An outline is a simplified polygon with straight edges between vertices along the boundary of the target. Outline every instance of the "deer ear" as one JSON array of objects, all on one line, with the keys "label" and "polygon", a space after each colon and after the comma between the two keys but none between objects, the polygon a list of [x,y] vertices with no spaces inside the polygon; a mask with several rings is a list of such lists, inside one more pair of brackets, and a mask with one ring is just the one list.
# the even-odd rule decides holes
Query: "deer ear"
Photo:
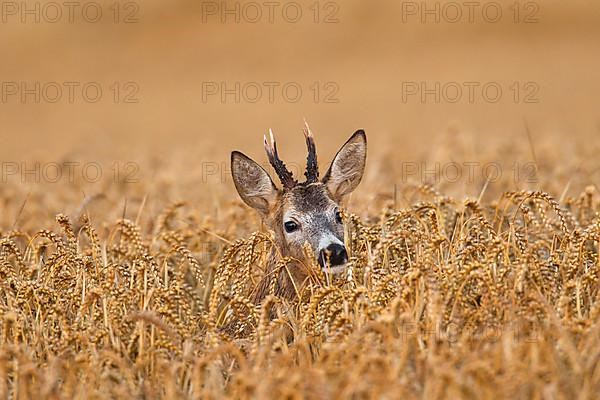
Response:
[{"label": "deer ear", "polygon": [[278,191],[267,172],[261,166],[241,152],[235,151],[231,153],[231,168],[233,180],[238,193],[243,201],[249,206],[257,210],[263,215],[267,215],[271,207],[275,202],[277,197]]},{"label": "deer ear", "polygon": [[362,130],[358,130],[353,134],[337,153],[332,162],[323,180],[329,191],[335,199],[339,201],[346,195],[352,192],[358,185],[362,178],[366,162],[367,143],[366,138],[366,133]]}]

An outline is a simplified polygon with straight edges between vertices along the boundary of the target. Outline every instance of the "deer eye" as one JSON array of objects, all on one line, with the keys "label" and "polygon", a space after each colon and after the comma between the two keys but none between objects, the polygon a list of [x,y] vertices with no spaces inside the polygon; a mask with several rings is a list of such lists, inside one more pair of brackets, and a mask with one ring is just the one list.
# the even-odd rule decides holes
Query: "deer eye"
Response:
[{"label": "deer eye", "polygon": [[299,227],[299,225],[294,221],[288,221],[284,223],[284,226],[287,233],[290,233],[296,231]]},{"label": "deer eye", "polygon": [[341,224],[343,221],[342,222],[342,217],[341,212],[337,209],[336,208],[335,214],[336,222]]}]

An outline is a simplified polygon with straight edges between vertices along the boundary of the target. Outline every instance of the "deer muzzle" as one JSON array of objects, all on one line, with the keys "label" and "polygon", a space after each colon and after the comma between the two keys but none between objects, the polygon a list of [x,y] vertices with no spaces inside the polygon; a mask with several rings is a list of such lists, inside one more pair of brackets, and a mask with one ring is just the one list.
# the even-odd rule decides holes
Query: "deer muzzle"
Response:
[{"label": "deer muzzle", "polygon": [[348,260],[347,252],[345,246],[336,243],[332,243],[325,248],[321,250],[320,249],[318,262],[324,270],[330,268],[336,272],[341,272],[342,268],[334,268],[336,267],[340,267],[346,264]]}]

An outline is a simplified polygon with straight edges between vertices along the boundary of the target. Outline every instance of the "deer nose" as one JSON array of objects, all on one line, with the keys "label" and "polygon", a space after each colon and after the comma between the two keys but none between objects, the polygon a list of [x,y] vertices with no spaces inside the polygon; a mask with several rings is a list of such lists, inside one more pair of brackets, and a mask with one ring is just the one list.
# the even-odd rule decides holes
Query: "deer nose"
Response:
[{"label": "deer nose", "polygon": [[326,248],[321,250],[319,254],[319,263],[323,269],[326,267],[326,264],[328,261],[330,266],[339,266],[344,264],[348,261],[348,256],[345,247],[342,245],[333,243],[335,244],[331,244]]}]

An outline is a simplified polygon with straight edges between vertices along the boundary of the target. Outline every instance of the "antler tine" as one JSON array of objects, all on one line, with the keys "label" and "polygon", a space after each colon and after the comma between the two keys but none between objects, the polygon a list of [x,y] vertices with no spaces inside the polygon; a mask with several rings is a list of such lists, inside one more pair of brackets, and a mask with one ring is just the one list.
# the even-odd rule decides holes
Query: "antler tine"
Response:
[{"label": "antler tine", "polygon": [[305,174],[308,183],[313,183],[318,181],[319,177],[318,165],[317,160],[316,148],[313,135],[308,124],[306,120],[303,122],[305,123],[304,134],[306,141],[308,151],[306,171]]},{"label": "antler tine", "polygon": [[292,173],[288,170],[283,161],[279,159],[276,143],[273,133],[271,129],[269,129],[270,139],[270,145],[267,139],[266,135],[264,135],[264,142],[265,150],[269,159],[270,164],[272,165],[282,184],[286,188],[290,188],[296,185],[297,181],[293,177]]}]

